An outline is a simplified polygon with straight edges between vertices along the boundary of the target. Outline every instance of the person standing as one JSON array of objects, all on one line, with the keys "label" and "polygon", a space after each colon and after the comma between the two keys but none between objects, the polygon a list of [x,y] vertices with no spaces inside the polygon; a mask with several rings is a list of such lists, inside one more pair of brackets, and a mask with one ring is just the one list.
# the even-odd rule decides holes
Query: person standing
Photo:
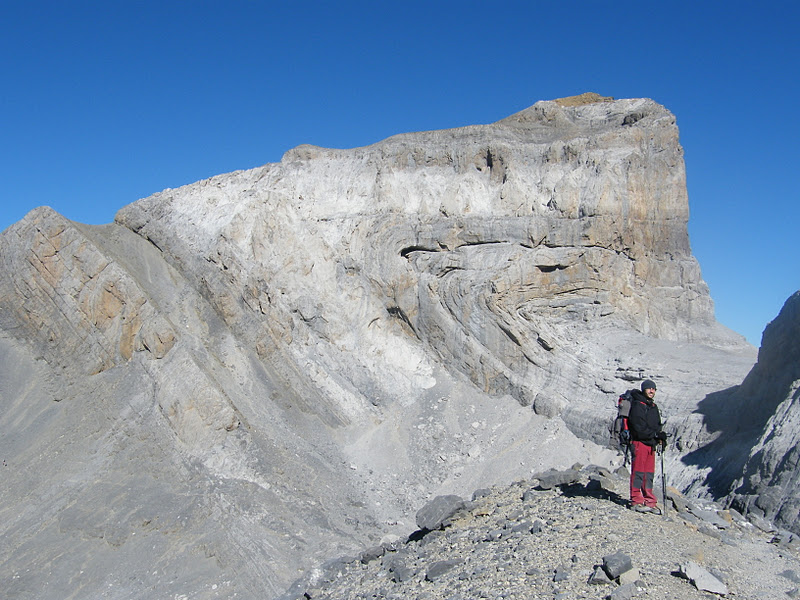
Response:
[{"label": "person standing", "polygon": [[652,380],[648,379],[641,383],[641,390],[631,390],[632,401],[628,421],[631,437],[631,448],[633,456],[631,469],[630,492],[631,508],[639,512],[661,514],[653,488],[655,469],[655,454],[657,445],[665,446],[667,437],[662,428],[660,412],[653,399],[656,392],[656,385]]}]

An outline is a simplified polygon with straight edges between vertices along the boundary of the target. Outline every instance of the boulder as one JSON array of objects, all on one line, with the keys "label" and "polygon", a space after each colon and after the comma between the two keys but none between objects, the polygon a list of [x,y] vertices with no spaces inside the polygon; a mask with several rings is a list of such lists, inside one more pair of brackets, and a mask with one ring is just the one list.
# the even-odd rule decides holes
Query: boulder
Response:
[{"label": "boulder", "polygon": [[538,489],[545,490],[553,489],[555,487],[566,485],[570,485],[578,482],[581,476],[580,472],[573,469],[569,469],[564,471],[551,470],[544,473],[535,475],[533,478],[538,480]]},{"label": "boulder", "polygon": [[425,579],[429,581],[434,581],[448,572],[457,566],[461,564],[461,561],[457,559],[450,559],[438,561],[431,565],[426,571]]},{"label": "boulder", "polygon": [[619,550],[613,554],[607,555],[602,558],[602,562],[603,568],[609,578],[614,579],[619,578],[624,573],[633,569],[632,558]]},{"label": "boulder", "polygon": [[416,521],[417,527],[421,530],[433,530],[441,528],[451,517],[464,508],[465,504],[464,500],[460,497],[455,495],[438,496],[421,508],[416,515]]},{"label": "boulder", "polygon": [[680,566],[679,570],[680,574],[691,582],[698,590],[709,592],[723,596],[728,594],[728,587],[704,568],[692,561],[690,561]]}]

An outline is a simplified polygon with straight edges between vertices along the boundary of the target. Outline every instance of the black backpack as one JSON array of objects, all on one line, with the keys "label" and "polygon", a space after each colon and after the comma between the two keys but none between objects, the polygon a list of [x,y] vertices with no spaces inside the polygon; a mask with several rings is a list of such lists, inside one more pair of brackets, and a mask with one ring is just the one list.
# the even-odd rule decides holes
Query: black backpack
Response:
[{"label": "black backpack", "polygon": [[617,413],[612,426],[612,438],[618,447],[624,454],[624,464],[627,464],[631,441],[631,436],[628,424],[628,419],[632,403],[632,397],[630,389],[618,397]]}]

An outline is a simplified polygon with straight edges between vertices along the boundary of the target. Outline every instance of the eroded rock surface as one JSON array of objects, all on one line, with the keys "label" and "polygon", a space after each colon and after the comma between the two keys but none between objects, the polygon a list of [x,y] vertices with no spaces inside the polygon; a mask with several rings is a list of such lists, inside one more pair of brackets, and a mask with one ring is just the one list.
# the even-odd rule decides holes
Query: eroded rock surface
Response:
[{"label": "eroded rock surface", "polygon": [[713,432],[714,440],[685,458],[687,463],[710,464],[715,459],[719,466],[709,471],[704,483],[717,497],[726,496],[735,508],[797,533],[800,511],[800,390],[800,291],[788,299],[780,313],[765,329],[757,363],[739,386],[710,395],[699,404],[698,411],[703,414],[707,428]]},{"label": "eroded rock surface", "polygon": [[681,459],[715,441],[717,432],[697,406],[705,397],[739,384],[755,361],[755,349],[714,322],[712,301],[689,246],[684,165],[674,115],[649,99],[618,100],[586,96],[536,104],[495,124],[395,136],[369,147],[338,151],[302,145],[286,153],[281,162],[162,192],[122,208],[112,225],[78,225],[43,207],[0,234],[0,345],[4,474],[0,569],[18,597],[55,598],[56,580],[84,598],[112,589],[116,598],[173,597],[262,597],[276,594],[315,563],[414,528],[414,515],[427,500],[574,464],[620,460],[605,446],[617,394],[647,378],[656,379],[669,430],[679,442],[667,459],[677,486],[705,486],[711,463]]}]

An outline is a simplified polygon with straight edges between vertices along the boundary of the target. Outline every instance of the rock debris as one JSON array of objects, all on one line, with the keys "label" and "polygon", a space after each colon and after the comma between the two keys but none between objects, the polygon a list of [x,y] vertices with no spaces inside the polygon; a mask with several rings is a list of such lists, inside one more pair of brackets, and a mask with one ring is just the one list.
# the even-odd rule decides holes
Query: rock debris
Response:
[{"label": "rock debris", "polygon": [[[762,531],[736,513],[709,502],[684,499],[674,489],[668,492],[666,517],[633,512],[618,492],[628,485],[624,468],[615,474],[595,466],[577,467],[558,473],[551,472],[506,486],[476,490],[471,500],[459,501],[452,496],[435,498],[418,512],[433,529],[420,529],[403,541],[387,541],[356,556],[333,559],[310,571],[276,600],[476,600],[628,599],[637,598],[673,600],[720,597],[754,600],[799,597],[800,547],[797,537],[785,532]],[[550,485],[553,480],[561,478],[561,484]]]}]

